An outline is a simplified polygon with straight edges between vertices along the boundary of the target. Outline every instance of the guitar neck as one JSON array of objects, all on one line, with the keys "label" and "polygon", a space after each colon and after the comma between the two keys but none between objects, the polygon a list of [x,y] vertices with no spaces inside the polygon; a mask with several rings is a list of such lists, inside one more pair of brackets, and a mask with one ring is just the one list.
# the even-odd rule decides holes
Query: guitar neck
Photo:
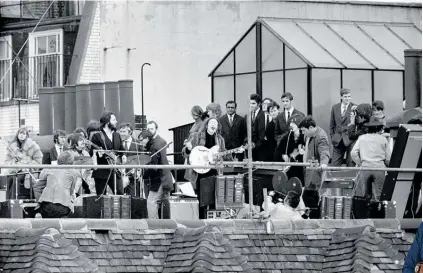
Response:
[{"label": "guitar neck", "polygon": [[234,153],[236,151],[241,148],[243,148],[241,147],[239,148],[237,148],[229,150],[223,152],[219,152],[218,155],[219,156],[223,156]]}]

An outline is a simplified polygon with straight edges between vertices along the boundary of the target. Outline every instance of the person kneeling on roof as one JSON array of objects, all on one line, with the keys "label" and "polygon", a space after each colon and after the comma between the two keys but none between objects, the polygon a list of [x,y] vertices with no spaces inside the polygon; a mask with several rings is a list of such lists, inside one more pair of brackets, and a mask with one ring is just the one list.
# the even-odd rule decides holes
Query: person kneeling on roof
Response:
[{"label": "person kneeling on roof", "polygon": [[262,207],[266,209],[259,214],[264,217],[269,217],[272,219],[297,220],[301,220],[303,219],[301,210],[297,210],[300,203],[300,194],[294,191],[289,191],[284,199],[282,193],[274,192],[270,192],[267,198],[264,202],[268,202],[267,203],[267,209],[264,203]]},{"label": "person kneeling on roof", "polygon": [[[74,210],[73,200],[75,196],[75,192],[77,192],[82,183],[82,178],[77,169],[44,169],[41,173],[34,187],[34,194],[40,206],[39,210],[43,218],[65,218]],[[58,165],[73,165],[74,161],[74,157],[70,151],[63,151],[60,155],[57,161]]]}]

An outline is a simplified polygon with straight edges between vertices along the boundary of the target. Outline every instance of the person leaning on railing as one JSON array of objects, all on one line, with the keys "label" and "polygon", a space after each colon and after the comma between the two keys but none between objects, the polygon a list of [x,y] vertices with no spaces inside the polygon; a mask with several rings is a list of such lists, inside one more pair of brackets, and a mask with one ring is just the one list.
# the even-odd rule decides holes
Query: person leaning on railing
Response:
[{"label": "person leaning on railing", "polygon": [[[389,165],[389,163],[391,156],[391,150],[387,139],[383,135],[384,126],[382,121],[372,116],[366,125],[368,129],[368,133],[360,136],[351,151],[351,156],[353,160],[358,166],[378,168],[379,167],[384,168]],[[357,180],[356,190],[354,194],[355,196],[366,197],[371,197],[375,200],[379,200],[384,182],[385,178],[385,171],[377,171],[370,170],[366,171],[361,171]],[[372,188],[371,192],[368,191]]]},{"label": "person leaning on railing", "polygon": [[[81,175],[77,169],[43,169],[38,180],[34,186],[34,192],[36,199],[40,206],[39,210],[43,218],[60,218],[67,217],[74,209],[73,200],[75,197],[75,193],[81,185],[82,181]],[[70,151],[63,151],[58,158],[58,165],[73,165],[74,161],[74,157]]]}]

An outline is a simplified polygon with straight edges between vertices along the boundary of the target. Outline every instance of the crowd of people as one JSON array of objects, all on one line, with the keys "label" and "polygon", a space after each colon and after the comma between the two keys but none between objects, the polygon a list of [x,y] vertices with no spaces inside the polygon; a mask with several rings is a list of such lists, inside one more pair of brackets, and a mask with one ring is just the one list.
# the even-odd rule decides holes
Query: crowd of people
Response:
[{"label": "crowd of people", "polygon": [[[169,169],[148,169],[143,172],[133,169],[128,170],[124,165],[131,158],[137,158],[141,155],[150,155],[148,164],[157,165],[168,165],[166,154],[167,143],[158,133],[158,124],[154,121],[148,122],[147,129],[139,134],[136,140],[133,135],[133,126],[129,123],[121,123],[118,129],[116,115],[111,112],[104,112],[99,122],[91,120],[86,128],[76,128],[70,135],[62,130],[55,130],[53,137],[54,146],[46,151],[42,151],[38,144],[30,138],[29,132],[26,127],[21,127],[7,146],[8,151],[5,163],[9,165],[75,165],[114,165],[109,169],[77,169],[70,168],[56,169],[16,169],[2,170],[2,174],[8,174],[8,199],[27,198],[33,194],[39,205],[38,211],[43,218],[55,218],[66,217],[74,211],[74,203],[77,197],[84,194],[104,195],[109,193],[118,195],[147,196],[147,207],[149,218],[158,219],[159,206],[163,208],[163,218],[170,218],[169,196],[173,188],[173,178]],[[142,177],[146,187],[142,187],[135,182]]]},{"label": "crowd of people", "polygon": [[[252,161],[299,162],[319,164],[323,168],[329,165],[334,166],[350,166],[385,167],[389,165],[391,150],[387,137],[383,134],[386,124],[386,118],[384,114],[384,105],[382,101],[375,101],[371,104],[367,103],[357,105],[352,102],[351,97],[352,92],[345,88],[340,90],[340,103],[333,105],[330,114],[330,127],[328,133],[318,125],[312,116],[307,116],[301,111],[294,107],[294,96],[290,93],[284,93],[281,97],[281,105],[275,100],[271,98],[262,98],[257,94],[251,94],[250,99],[250,109],[253,147],[252,154]],[[184,156],[188,158],[191,150],[196,146],[205,146],[207,149],[219,144],[221,151],[239,148],[240,152],[227,156],[226,160],[242,161],[246,156],[244,148],[247,143],[247,115],[241,116],[237,114],[237,103],[232,100],[226,102],[226,113],[222,115],[221,105],[214,103],[209,104],[204,112],[200,106],[194,106],[191,111],[192,116],[195,122],[190,131],[190,135],[185,141],[183,152]],[[303,167],[291,167],[287,172],[288,178],[295,177],[299,178],[305,188],[302,194],[307,206],[316,206],[314,199],[305,197],[307,190],[312,197],[322,184],[322,171],[317,169],[307,169]],[[365,171],[360,173],[356,187],[355,195],[368,197],[379,200],[384,181],[385,171]],[[187,170],[185,178],[198,186],[200,179],[216,175],[216,171],[211,171],[205,174],[198,175],[192,170]]]},{"label": "crowd of people", "polygon": [[[246,158],[247,130],[247,115],[251,115],[252,157],[253,161],[300,162],[317,164],[323,167],[330,166],[352,166],[383,167],[388,166],[391,155],[391,148],[387,139],[383,134],[386,123],[383,101],[375,101],[371,104],[354,104],[351,100],[352,91],[343,88],[340,92],[340,103],[335,104],[331,109],[329,134],[317,124],[314,118],[295,108],[293,94],[287,92],[281,95],[281,105],[272,98],[262,98],[257,94],[250,95],[250,112],[244,116],[237,115],[237,103],[232,100],[226,102],[226,113],[222,115],[221,105],[214,103],[208,104],[204,112],[199,105],[192,107],[191,114],[195,121],[183,145],[182,153],[188,165],[191,152],[198,145],[209,149],[217,146],[220,152],[234,150],[222,158],[226,161],[242,161]],[[30,179],[34,170],[12,169],[16,176],[10,176],[8,185],[9,199],[18,198],[17,193],[26,191],[33,180],[34,195],[40,204],[40,212],[44,218],[65,216],[72,212],[74,198],[81,194],[90,194],[103,195],[108,193],[134,195],[146,195],[149,218],[159,218],[158,211],[162,206],[163,218],[170,218],[169,196],[173,188],[174,179],[169,169],[128,170],[123,167],[115,168],[119,164],[125,164],[132,155],[153,154],[149,163],[155,165],[168,165],[166,154],[167,143],[158,133],[158,124],[153,121],[148,122],[147,129],[134,138],[131,123],[121,123],[118,129],[116,114],[109,112],[104,112],[99,121],[90,121],[86,128],[77,128],[70,135],[62,130],[56,130],[53,137],[54,147],[43,153],[37,143],[30,138],[28,130],[24,127],[20,128],[13,139],[8,145],[7,164],[48,164],[71,165],[76,162],[91,165],[114,165],[109,169],[88,169],[76,170],[68,169],[62,173],[56,169],[43,169],[37,179]],[[322,169],[293,166],[286,173],[289,178],[296,177],[302,182],[303,192],[299,194],[307,207],[316,207],[316,194],[322,182]],[[385,177],[385,171],[362,171],[358,178],[355,195],[379,200]],[[184,177],[193,184],[194,190],[199,193],[200,181],[210,179],[217,175],[217,171],[213,169],[206,173],[200,173],[188,168]],[[136,181],[142,177],[147,189],[138,188]],[[298,205],[298,196],[290,194],[290,203]],[[206,218],[205,208],[200,206],[200,218]],[[13,190],[20,187],[24,190]]]}]

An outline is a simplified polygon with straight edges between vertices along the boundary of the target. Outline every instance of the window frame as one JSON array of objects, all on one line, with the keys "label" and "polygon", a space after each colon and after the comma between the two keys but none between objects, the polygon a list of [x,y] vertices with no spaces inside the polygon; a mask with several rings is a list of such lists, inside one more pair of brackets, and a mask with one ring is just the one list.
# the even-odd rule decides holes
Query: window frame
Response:
[{"label": "window frame", "polygon": [[[55,29],[30,33],[29,34],[29,63],[31,75],[37,79],[36,72],[34,66],[36,57],[40,57],[54,55],[59,55],[59,63],[58,74],[59,72],[58,82],[57,86],[63,86],[63,50],[64,32],[62,28],[58,29]],[[58,36],[57,40],[58,44],[57,45],[57,49],[55,53],[51,53],[39,54],[37,53],[38,39],[41,37],[46,37],[56,35]],[[35,94],[35,84],[32,79],[29,83],[28,98],[33,98]],[[46,51],[48,51],[48,41],[46,47]]]},{"label": "window frame", "polygon": [[[13,60],[12,38],[12,36],[10,35],[5,35],[7,36],[3,36],[0,38],[0,42],[2,42],[6,44],[6,56],[7,54],[6,58],[0,58],[0,61],[7,61],[11,62],[9,64],[10,67],[10,64]],[[11,67],[9,71],[8,70],[9,84],[10,88],[9,90],[10,98],[6,99],[1,99],[0,101],[3,102],[12,100],[13,96],[13,71]],[[1,75],[1,79],[3,76],[4,75]],[[3,95],[3,97],[7,97],[5,96]],[[0,92],[2,91],[1,89]]]}]

